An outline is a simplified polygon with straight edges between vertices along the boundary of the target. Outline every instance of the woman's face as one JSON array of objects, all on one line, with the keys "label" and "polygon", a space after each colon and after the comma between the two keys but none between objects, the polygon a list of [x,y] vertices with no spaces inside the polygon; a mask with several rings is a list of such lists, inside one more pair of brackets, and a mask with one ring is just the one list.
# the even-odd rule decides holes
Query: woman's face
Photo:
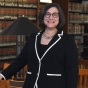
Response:
[{"label": "woman's face", "polygon": [[51,7],[51,8],[47,10],[44,16],[44,22],[47,28],[56,28],[57,24],[58,26],[59,20],[59,13],[57,8],[55,7]]}]

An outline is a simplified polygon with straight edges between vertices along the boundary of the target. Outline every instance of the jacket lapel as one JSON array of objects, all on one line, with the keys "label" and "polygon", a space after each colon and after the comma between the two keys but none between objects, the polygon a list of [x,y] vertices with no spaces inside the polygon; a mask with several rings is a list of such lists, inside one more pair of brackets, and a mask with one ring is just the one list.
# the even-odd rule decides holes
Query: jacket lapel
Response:
[{"label": "jacket lapel", "polygon": [[40,42],[41,38],[41,36],[43,32],[42,31],[40,32],[36,35],[35,44],[35,49],[37,57],[40,61],[40,58],[42,61],[43,58],[52,47],[54,47],[54,46],[58,41],[59,43],[59,41],[63,35],[63,30],[61,33],[57,32],[57,33],[49,43],[47,46],[47,48],[45,52],[44,53],[41,58],[39,57],[38,52],[38,47],[40,46],[38,46]]}]

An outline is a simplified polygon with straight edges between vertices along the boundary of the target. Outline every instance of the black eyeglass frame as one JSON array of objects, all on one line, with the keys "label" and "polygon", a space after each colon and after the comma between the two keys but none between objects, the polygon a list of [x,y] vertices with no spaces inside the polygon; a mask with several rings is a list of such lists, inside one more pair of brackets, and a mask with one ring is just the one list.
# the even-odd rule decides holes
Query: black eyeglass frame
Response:
[{"label": "black eyeglass frame", "polygon": [[55,18],[59,17],[59,13],[55,12],[51,14],[52,13],[47,12],[43,15],[47,18],[48,18],[52,15],[53,18]]}]

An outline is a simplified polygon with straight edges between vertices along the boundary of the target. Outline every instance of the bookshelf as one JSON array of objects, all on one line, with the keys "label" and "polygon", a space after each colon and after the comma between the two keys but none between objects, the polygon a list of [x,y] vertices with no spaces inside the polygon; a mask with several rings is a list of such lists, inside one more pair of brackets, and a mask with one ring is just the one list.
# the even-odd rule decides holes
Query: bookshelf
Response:
[{"label": "bookshelf", "polygon": [[0,0],[0,31],[1,33],[3,29],[10,25],[13,21],[19,17],[26,17],[33,21],[36,21],[37,19],[37,14],[38,0]]},{"label": "bookshelf", "polygon": [[16,51],[17,53],[16,43],[17,39],[16,36],[11,35],[11,36],[6,35],[4,36],[0,36],[0,70],[4,68],[3,67],[4,62],[11,62],[15,57],[16,59]]},{"label": "bookshelf", "polygon": [[66,19],[66,24],[64,28],[64,32],[65,32],[74,36],[76,45],[77,45],[78,51],[78,58],[81,59],[81,58],[86,59],[88,58],[88,0],[86,4],[85,1],[79,0],[62,0],[64,1],[60,0],[55,0],[57,1],[53,0],[53,2],[58,3],[59,3],[64,12]]},{"label": "bookshelf", "polygon": [[87,59],[88,57],[88,43],[87,45],[88,41],[87,39],[88,35],[88,30],[87,32],[88,26],[87,27],[88,23],[88,12],[87,7],[88,9],[88,4],[85,3],[84,5],[81,1],[81,3],[79,2],[70,2],[69,5],[69,23],[68,28],[69,26],[68,31],[69,32],[67,33],[72,34],[75,36],[75,40],[78,50],[78,54],[80,59],[81,58]]},{"label": "bookshelf", "polygon": [[6,36],[0,36],[0,60],[12,59],[16,57],[16,39],[17,41],[16,36],[10,36],[4,35]]},{"label": "bookshelf", "polygon": [[28,36],[24,35],[2,35],[4,36],[0,36],[0,72],[3,68],[3,66],[5,62],[7,63],[11,63],[20,53],[24,45],[28,38]]},{"label": "bookshelf", "polygon": [[[36,23],[37,19],[37,14],[38,0],[0,0],[0,32],[2,32],[4,28],[6,28],[8,26],[15,20],[19,17],[26,17],[31,20],[36,24],[37,22]],[[12,35],[14,36],[10,35],[12,36],[6,35],[0,35],[0,70],[2,69],[4,61],[5,62],[11,62],[15,57],[16,59],[16,57],[20,52],[22,48],[24,43],[25,43],[25,39],[24,37],[26,36],[18,36]]]}]

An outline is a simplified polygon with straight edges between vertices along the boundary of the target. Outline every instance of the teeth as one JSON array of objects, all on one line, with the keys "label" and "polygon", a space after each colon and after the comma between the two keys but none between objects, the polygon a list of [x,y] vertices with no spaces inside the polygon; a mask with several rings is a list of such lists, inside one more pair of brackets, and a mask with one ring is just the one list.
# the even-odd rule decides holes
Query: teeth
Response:
[{"label": "teeth", "polygon": [[55,23],[53,22],[47,21],[49,22],[47,23]]}]

